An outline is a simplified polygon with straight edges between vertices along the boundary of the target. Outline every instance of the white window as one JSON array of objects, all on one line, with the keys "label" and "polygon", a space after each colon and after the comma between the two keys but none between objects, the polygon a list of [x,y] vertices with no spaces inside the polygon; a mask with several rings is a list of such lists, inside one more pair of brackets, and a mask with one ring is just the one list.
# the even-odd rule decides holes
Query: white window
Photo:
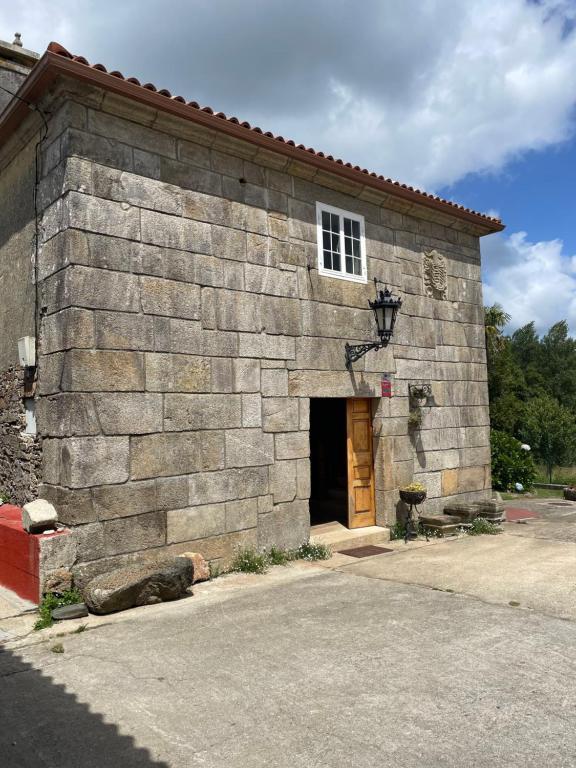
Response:
[{"label": "white window", "polygon": [[318,268],[320,274],[363,283],[367,282],[364,223],[364,217],[317,202],[318,262]]}]

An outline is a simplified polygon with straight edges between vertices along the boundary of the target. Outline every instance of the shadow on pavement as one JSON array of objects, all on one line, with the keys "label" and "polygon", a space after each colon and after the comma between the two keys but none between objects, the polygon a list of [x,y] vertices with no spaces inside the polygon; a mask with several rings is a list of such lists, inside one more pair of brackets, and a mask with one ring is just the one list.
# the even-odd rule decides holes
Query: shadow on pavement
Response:
[{"label": "shadow on pavement", "polygon": [[99,713],[90,711],[88,706],[78,701],[76,696],[24,661],[12,650],[0,647],[0,765],[5,768],[169,768],[167,763],[154,761],[147,750],[136,746],[132,737],[120,734],[116,726],[105,722]]}]

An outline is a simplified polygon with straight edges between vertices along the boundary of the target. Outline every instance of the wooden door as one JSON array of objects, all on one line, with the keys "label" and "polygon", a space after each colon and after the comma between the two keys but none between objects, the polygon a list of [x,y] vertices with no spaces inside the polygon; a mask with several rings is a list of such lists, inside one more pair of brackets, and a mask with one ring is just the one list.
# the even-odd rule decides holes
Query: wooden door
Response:
[{"label": "wooden door", "polygon": [[375,525],[375,506],[373,448],[371,400],[366,398],[347,399],[347,444],[348,466],[348,518],[349,528],[356,528]]}]

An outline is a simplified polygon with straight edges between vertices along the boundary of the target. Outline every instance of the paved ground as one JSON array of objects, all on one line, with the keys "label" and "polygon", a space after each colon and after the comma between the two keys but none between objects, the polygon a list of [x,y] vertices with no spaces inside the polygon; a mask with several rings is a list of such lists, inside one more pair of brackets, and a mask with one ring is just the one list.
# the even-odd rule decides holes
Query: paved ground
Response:
[{"label": "paved ground", "polygon": [[[524,535],[534,524],[510,524],[505,534],[402,549],[365,560],[337,557],[325,567],[303,565],[275,569],[264,577],[231,576],[197,588],[195,596],[175,604],[140,609],[100,623],[98,629],[0,653],[0,761],[3,768],[203,767],[208,768],[322,768],[392,766],[399,768],[572,768],[576,763],[576,623],[556,616],[573,615],[576,554],[575,543]],[[475,569],[482,587],[475,587],[468,574]],[[65,649],[61,655],[49,650],[57,640]],[[517,592],[530,579],[531,592]],[[513,594],[521,607],[507,605]]]}]

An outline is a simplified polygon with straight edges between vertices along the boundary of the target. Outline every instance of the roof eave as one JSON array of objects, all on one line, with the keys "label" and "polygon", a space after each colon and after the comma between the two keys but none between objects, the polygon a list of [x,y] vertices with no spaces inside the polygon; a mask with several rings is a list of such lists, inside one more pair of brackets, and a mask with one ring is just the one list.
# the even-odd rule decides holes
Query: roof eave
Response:
[{"label": "roof eave", "polygon": [[17,95],[0,116],[0,144],[4,143],[23,120],[29,109],[28,103],[33,104],[58,76],[72,77],[162,111],[228,135],[238,140],[245,141],[334,175],[424,208],[429,208],[454,218],[466,221],[478,228],[483,235],[502,231],[505,226],[502,222],[481,216],[444,201],[438,200],[389,181],[383,180],[297,147],[280,141],[199,109],[193,109],[188,105],[161,94],[63,56],[46,51],[23,83]]}]

